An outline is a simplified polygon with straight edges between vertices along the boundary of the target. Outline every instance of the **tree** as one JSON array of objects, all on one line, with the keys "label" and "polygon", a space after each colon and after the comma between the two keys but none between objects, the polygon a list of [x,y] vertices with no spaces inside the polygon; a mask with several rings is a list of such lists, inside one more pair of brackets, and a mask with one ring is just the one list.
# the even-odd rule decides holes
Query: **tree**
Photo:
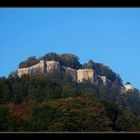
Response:
[{"label": "tree", "polygon": [[79,63],[79,59],[76,55],[70,54],[62,54],[61,56],[60,54],[61,61],[62,59],[62,64],[70,67],[75,69],[79,69],[81,66],[80,61]]},{"label": "tree", "polygon": [[57,61],[61,62],[61,61],[58,54],[54,53],[55,52],[52,52],[48,53],[42,57],[39,58],[39,60],[52,61]]},{"label": "tree", "polygon": [[29,67],[38,63],[39,63],[39,61],[35,56],[31,56],[33,57],[29,57],[26,61],[24,61],[19,64],[19,68],[22,68]]},{"label": "tree", "polygon": [[3,78],[0,78],[0,103],[7,103],[10,99],[11,95],[10,91],[7,80],[5,77],[1,77]]},{"label": "tree", "polygon": [[98,74],[102,76],[106,76],[107,78],[113,82],[116,80],[118,81],[120,85],[122,85],[122,81],[119,75],[112,71],[112,69],[105,65],[101,63],[94,63],[93,66],[93,68],[97,73]]},{"label": "tree", "polygon": [[5,106],[0,106],[0,129],[1,133],[3,131],[8,131],[10,119],[9,116],[9,111],[7,107]]},{"label": "tree", "polygon": [[118,117],[115,123],[117,131],[122,131],[129,132],[136,131],[134,132],[139,131],[140,131],[140,126],[139,117],[138,117],[131,112],[127,109],[126,109],[122,110],[122,111]]},{"label": "tree", "polygon": [[57,118],[61,116],[62,114],[60,111],[53,107],[45,105],[40,105],[42,106],[37,106],[32,109],[32,129],[35,131],[47,131],[48,129],[48,128],[52,122],[53,121]]}]

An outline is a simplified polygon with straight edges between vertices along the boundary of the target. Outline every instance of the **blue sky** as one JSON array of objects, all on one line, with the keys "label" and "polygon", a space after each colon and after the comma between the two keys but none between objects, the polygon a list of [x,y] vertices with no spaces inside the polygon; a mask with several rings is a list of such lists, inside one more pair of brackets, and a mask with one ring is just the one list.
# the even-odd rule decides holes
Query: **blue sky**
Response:
[{"label": "blue sky", "polygon": [[7,76],[10,72],[14,71],[18,68],[18,64],[22,61],[26,59],[31,56],[39,57],[49,52],[55,52],[59,54],[64,53],[72,53],[79,56],[81,64],[91,59],[96,62],[100,62],[106,64],[122,77],[124,83],[128,81],[132,83],[135,87],[140,89],[140,62],[139,64],[140,56],[140,8],[0,8],[0,76]]}]

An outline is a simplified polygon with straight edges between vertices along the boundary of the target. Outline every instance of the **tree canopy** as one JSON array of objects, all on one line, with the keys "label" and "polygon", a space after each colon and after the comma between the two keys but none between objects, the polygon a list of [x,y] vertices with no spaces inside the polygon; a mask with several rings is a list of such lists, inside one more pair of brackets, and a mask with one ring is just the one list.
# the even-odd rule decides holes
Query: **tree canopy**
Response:
[{"label": "tree canopy", "polygon": [[19,64],[19,68],[22,68],[29,67],[38,63],[39,63],[39,61],[35,56],[31,56],[33,57],[29,57],[26,61],[24,61]]},{"label": "tree canopy", "polygon": [[124,94],[120,93],[119,86],[117,83],[111,88],[90,84],[92,83],[77,83],[72,80],[69,76],[62,72],[57,72],[46,75],[37,75],[33,76],[25,75],[20,78],[18,77],[13,77],[9,76],[8,78],[2,77],[0,79],[0,131],[42,131],[54,131],[52,132],[61,131],[80,132],[113,131],[140,131],[140,100],[139,91],[135,89],[132,91]]}]

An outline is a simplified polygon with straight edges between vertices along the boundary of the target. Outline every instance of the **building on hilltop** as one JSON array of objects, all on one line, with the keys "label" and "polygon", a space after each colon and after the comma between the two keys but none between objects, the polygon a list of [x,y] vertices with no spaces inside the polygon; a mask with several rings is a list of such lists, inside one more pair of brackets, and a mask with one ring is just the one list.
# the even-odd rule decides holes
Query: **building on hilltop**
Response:
[{"label": "building on hilltop", "polygon": [[98,84],[99,78],[100,78],[103,84],[103,85],[107,85],[106,84],[108,80],[106,76],[102,76],[98,75],[97,74],[94,69],[80,69],[76,70],[67,66],[61,66],[59,62],[57,61],[48,61],[40,60],[40,62],[39,63],[34,65],[30,67],[24,68],[19,68],[17,73],[19,77],[20,77],[25,74],[32,75],[38,74],[49,73],[54,71],[58,71],[58,72],[63,70],[63,71],[67,72],[65,73],[71,75],[75,82],[76,80],[78,83],[83,82],[89,81],[90,82],[96,84]]},{"label": "building on hilltop", "polygon": [[132,83],[127,82],[124,86],[124,91],[126,92],[131,90],[132,91],[134,89],[132,85],[130,84]]}]

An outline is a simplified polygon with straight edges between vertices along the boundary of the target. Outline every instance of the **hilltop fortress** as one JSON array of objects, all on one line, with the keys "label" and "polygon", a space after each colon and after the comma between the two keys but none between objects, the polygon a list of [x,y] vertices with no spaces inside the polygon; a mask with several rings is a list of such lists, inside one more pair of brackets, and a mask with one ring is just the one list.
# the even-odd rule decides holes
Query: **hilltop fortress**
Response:
[{"label": "hilltop fortress", "polygon": [[48,61],[40,60],[40,62],[39,63],[32,66],[31,67],[21,68],[18,69],[17,75],[20,77],[25,74],[32,75],[38,74],[42,74],[49,73],[55,71],[61,71],[63,69],[66,73],[67,74],[71,75],[73,79],[79,83],[82,82],[86,81],[90,81],[92,83],[98,84],[99,80],[100,81],[105,85],[108,84],[106,83],[111,81],[105,76],[103,76],[97,75],[94,69],[80,69],[76,70],[67,66],[64,66],[60,65],[58,61]]}]

